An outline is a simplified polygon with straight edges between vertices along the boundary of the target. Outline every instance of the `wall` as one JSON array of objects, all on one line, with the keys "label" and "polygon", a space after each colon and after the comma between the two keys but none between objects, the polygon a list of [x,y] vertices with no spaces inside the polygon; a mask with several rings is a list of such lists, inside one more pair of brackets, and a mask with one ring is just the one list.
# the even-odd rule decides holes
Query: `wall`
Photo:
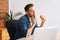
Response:
[{"label": "wall", "polygon": [[60,8],[60,0],[9,0],[9,9],[13,10],[15,12],[21,11],[21,12],[25,13],[24,10],[24,6],[29,3],[33,3],[35,5],[36,13],[37,18],[38,16],[37,21],[38,25],[40,25],[41,21],[42,20],[38,17],[42,14],[45,15],[46,19],[46,22],[44,26],[49,27],[53,27],[51,26],[55,27],[56,26],[60,29],[59,25],[60,27],[60,17],[59,19],[60,15],[60,10],[59,12]]},{"label": "wall", "polygon": [[0,12],[8,12],[8,0],[0,0]]},{"label": "wall", "polygon": [[[2,15],[7,12],[8,12],[8,0],[0,0],[0,29],[1,27],[5,27],[5,26],[4,22],[5,22],[8,17],[6,15],[5,17]],[[3,21],[1,19],[4,17],[5,20],[5,21]]]}]

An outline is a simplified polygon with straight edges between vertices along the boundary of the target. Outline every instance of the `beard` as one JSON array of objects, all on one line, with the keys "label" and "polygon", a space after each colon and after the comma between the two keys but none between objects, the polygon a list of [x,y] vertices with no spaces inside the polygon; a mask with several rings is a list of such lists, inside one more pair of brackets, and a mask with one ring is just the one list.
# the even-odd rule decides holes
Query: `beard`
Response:
[{"label": "beard", "polygon": [[29,15],[30,17],[34,17],[34,15]]},{"label": "beard", "polygon": [[33,15],[30,15],[30,17],[33,17]]},{"label": "beard", "polygon": [[29,14],[31,13],[27,14],[30,18],[35,18],[35,15],[33,14]]}]

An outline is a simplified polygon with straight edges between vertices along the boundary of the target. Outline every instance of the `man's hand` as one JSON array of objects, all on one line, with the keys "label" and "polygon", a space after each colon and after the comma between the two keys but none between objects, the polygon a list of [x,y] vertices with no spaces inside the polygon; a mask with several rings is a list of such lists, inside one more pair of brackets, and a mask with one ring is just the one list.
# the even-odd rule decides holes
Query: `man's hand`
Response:
[{"label": "man's hand", "polygon": [[34,17],[32,17],[32,19],[34,23],[33,22],[32,26],[29,27],[27,32],[27,36],[30,35],[31,35],[32,31],[36,24],[36,18]]},{"label": "man's hand", "polygon": [[42,14],[40,17],[43,23],[44,22],[46,21],[46,20],[44,16]]},{"label": "man's hand", "polygon": [[46,20],[44,16],[42,14],[40,17],[42,21],[41,25],[39,26],[42,27],[43,26]]},{"label": "man's hand", "polygon": [[34,16],[32,19],[34,23],[32,24],[36,25],[36,18]]}]

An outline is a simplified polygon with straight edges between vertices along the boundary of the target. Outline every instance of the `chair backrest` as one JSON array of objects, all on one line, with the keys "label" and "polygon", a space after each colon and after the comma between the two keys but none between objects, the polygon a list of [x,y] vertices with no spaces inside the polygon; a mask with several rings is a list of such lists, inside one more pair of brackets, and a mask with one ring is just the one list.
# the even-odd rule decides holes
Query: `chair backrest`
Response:
[{"label": "chair backrest", "polygon": [[6,22],[6,26],[8,30],[8,32],[10,36],[10,40],[13,40],[14,39],[14,35],[16,30],[16,28],[18,25],[17,26],[18,22],[17,21],[19,20],[10,20]]}]

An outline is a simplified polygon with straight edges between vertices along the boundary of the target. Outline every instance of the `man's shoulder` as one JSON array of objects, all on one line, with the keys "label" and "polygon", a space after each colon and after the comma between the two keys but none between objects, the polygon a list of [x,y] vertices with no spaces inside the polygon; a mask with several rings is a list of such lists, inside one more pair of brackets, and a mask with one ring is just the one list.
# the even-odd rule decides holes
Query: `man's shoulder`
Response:
[{"label": "man's shoulder", "polygon": [[18,20],[22,21],[25,20],[23,21],[27,21],[26,14],[24,15]]}]

